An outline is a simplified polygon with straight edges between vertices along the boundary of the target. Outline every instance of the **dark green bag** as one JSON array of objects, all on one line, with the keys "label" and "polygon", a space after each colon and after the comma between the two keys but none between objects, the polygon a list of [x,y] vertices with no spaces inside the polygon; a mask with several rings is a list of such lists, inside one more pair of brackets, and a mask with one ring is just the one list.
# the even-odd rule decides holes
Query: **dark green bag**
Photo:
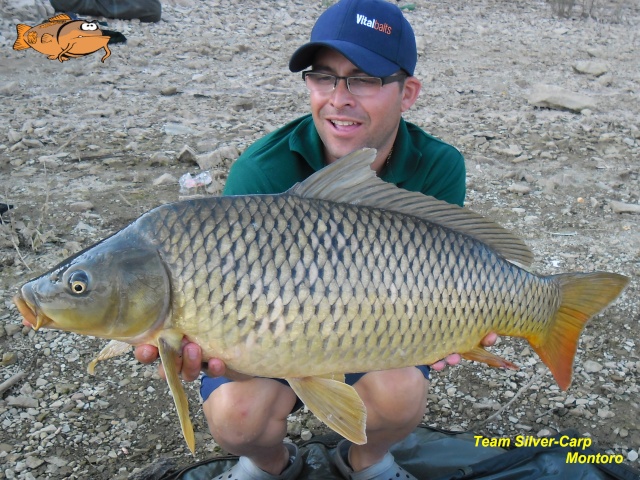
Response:
[{"label": "dark green bag", "polygon": [[[626,464],[608,463],[567,463],[567,455],[596,455],[603,452],[591,447],[585,449],[567,446],[502,448],[477,446],[473,433],[454,433],[421,426],[415,432],[391,449],[398,464],[419,479],[452,480],[456,479],[513,480],[555,479],[608,480],[613,479],[640,480],[640,472]],[[333,450],[341,438],[336,434],[328,434],[301,444],[300,451],[306,462],[300,479],[311,480],[341,479],[332,461]],[[209,459],[182,469],[170,468],[170,471],[150,473],[141,472],[130,480],[208,480],[222,473],[233,466],[237,460],[237,456],[225,456]],[[575,431],[569,430],[556,435],[555,439],[565,438],[578,439],[582,437]],[[583,460],[587,457],[577,457]]]}]

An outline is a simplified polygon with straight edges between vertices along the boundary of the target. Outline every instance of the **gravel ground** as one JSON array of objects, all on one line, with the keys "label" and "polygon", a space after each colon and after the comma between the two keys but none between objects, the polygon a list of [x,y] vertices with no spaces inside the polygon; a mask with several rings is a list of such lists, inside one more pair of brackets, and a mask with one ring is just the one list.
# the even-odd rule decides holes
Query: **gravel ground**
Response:
[{"label": "gravel ground", "polygon": [[[16,380],[0,397],[0,479],[123,478],[164,456],[183,465],[193,460],[184,443],[168,390],[153,366],[142,366],[129,355],[99,365],[95,378],[86,374],[86,365],[105,342],[64,333],[32,331],[22,326],[11,299],[18,286],[71,254],[121,228],[148,209],[180,197],[178,179],[185,173],[211,169],[210,194],[221,188],[231,161],[254,140],[308,111],[307,94],[298,76],[287,71],[288,56],[306,39],[315,19],[331,1],[277,1],[177,0],[163,3],[163,21],[153,24],[108,19],[109,29],[125,33],[129,43],[115,46],[104,64],[99,54],[59,63],[31,50],[12,51],[17,23],[35,25],[51,12],[47,4],[34,0],[0,1],[0,187],[0,202],[14,204],[9,223],[0,224],[0,381]],[[536,254],[535,270],[543,274],[600,269],[629,275],[633,281],[616,304],[594,319],[583,334],[576,360],[574,383],[563,393],[526,343],[504,337],[493,351],[521,365],[520,371],[501,371],[468,362],[435,375],[426,423],[446,429],[472,429],[487,436],[546,435],[571,427],[593,438],[606,452],[622,454],[636,468],[640,443],[638,299],[640,263],[639,212],[640,92],[640,8],[637,1],[593,2],[592,18],[582,18],[577,7],[567,19],[554,16],[550,3],[535,1],[417,1],[407,15],[416,32],[421,56],[416,74],[423,82],[423,93],[406,118],[461,149],[468,163],[468,206],[520,234]],[[200,413],[197,388],[188,386],[197,439],[196,460],[219,452]],[[323,425],[304,412],[291,419],[290,438],[295,441],[325,432]],[[533,96],[550,87],[563,88],[562,98],[544,103]]]}]

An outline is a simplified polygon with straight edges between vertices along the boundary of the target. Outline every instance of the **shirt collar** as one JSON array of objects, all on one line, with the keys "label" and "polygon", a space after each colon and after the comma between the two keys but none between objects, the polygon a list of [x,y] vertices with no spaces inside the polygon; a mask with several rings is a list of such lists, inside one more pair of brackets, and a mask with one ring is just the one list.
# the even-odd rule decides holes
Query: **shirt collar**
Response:
[{"label": "shirt collar", "polygon": [[423,153],[414,146],[405,121],[401,119],[392,154],[386,166],[381,173],[381,178],[390,183],[398,185],[410,179],[414,175]]},{"label": "shirt collar", "polygon": [[[391,158],[381,174],[381,178],[389,183],[400,184],[411,178],[419,164],[422,154],[413,144],[405,120],[401,119]],[[295,127],[289,139],[289,146],[292,151],[300,154],[315,172],[325,167],[324,152],[324,147],[313,122],[312,116],[309,114]]]},{"label": "shirt collar", "polygon": [[313,122],[311,114],[306,115],[292,132],[289,138],[289,144],[290,150],[297,153],[302,156],[312,169],[313,171],[317,171],[321,169],[325,166],[324,155],[324,147]]}]

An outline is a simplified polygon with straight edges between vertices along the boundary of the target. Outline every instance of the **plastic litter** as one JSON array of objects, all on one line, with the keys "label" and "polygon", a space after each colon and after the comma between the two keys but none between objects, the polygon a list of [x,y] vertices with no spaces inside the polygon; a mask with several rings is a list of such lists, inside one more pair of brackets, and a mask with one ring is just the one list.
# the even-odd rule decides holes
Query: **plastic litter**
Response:
[{"label": "plastic litter", "polygon": [[212,178],[209,171],[204,171],[194,176],[189,173],[182,175],[179,180],[180,189],[179,192],[180,196],[189,196],[189,197],[208,194],[206,187],[212,183]]}]

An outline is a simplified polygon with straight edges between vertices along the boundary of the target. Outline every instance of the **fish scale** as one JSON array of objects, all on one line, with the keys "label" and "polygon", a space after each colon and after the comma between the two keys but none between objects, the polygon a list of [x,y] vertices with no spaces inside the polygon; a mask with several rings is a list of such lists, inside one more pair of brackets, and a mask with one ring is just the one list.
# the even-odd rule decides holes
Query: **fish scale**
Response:
[{"label": "fish scale", "polygon": [[[350,371],[391,368],[436,361],[455,347],[467,350],[475,345],[457,343],[456,335],[474,338],[495,329],[504,329],[515,319],[506,334],[517,332],[534,318],[550,320],[556,307],[559,286],[502,261],[495,253],[464,235],[412,217],[401,217],[389,212],[290,196],[220,197],[205,202],[168,205],[151,218],[152,226],[141,220],[138,230],[159,232],[153,240],[172,272],[177,294],[174,300],[182,315],[174,320],[187,336],[196,339],[210,354],[224,359],[230,367],[244,372],[256,364],[265,376],[279,377],[328,374],[343,370],[346,362]],[[396,343],[406,355],[396,355],[388,346]],[[297,358],[302,351],[311,352],[309,363]],[[363,335],[363,340],[356,349],[352,339]],[[256,277],[261,279],[262,292],[254,288]],[[517,292],[530,291],[528,303]],[[255,243],[257,249],[255,255],[246,255]],[[545,322],[537,322],[540,331],[548,327]],[[463,320],[471,316],[477,320],[471,324]],[[363,356],[358,348],[365,348],[368,354]],[[426,352],[424,345],[437,345]],[[415,318],[430,320],[416,323]],[[437,332],[427,336],[419,332]]]},{"label": "fish scale", "polygon": [[282,194],[199,198],[156,207],[119,232],[56,266],[52,271],[25,284],[13,299],[26,320],[36,328],[49,327],[112,339],[91,364],[124,353],[129,345],[157,344],[184,434],[191,451],[195,443],[186,396],[175,365],[184,338],[201,346],[204,358],[220,358],[230,370],[253,376],[285,378],[296,394],[321,420],[354,443],[365,443],[366,409],[354,388],[343,383],[343,373],[372,371],[432,363],[456,351],[466,358],[512,369],[515,365],[484,350],[479,343],[488,332],[526,338],[564,390],[569,388],[578,339],[587,321],[614,300],[629,281],[625,276],[606,272],[576,273],[542,276],[527,271],[533,255],[522,241],[489,220],[467,210],[417,193],[404,191],[377,178],[369,166],[376,152],[364,149],[339,160]]}]

